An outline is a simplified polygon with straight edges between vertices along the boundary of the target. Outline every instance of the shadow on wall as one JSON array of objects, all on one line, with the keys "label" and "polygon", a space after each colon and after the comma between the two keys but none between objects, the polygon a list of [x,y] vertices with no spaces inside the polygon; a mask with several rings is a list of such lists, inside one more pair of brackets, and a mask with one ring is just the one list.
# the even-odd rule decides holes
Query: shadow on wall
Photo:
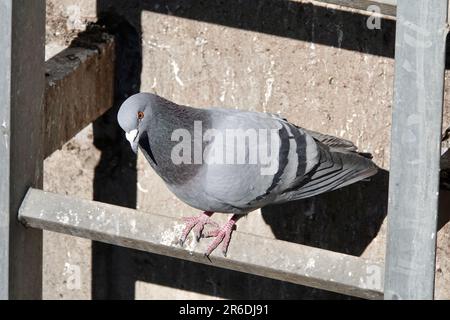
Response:
[{"label": "shadow on wall", "polygon": [[[382,30],[367,30],[366,25],[367,16],[342,11],[332,10],[291,1],[240,0],[218,1],[179,1],[97,0],[99,20],[116,38],[116,105],[94,123],[94,144],[102,153],[100,162],[96,168],[94,182],[94,200],[133,208],[136,204],[136,157],[131,151],[116,120],[117,108],[126,97],[139,91],[142,66],[141,25],[141,11],[145,10],[285,37],[383,56],[393,57],[394,47],[395,23],[390,20],[382,20]],[[137,280],[219,297],[241,299],[284,299],[288,298],[345,299],[350,297],[288,283],[157,255],[93,242],[92,257],[92,298],[97,299],[135,299],[135,284]],[[388,174],[382,170],[371,183],[361,182],[350,187],[314,198],[262,209],[263,218],[271,227],[277,238],[355,255],[360,255],[377,233],[386,213]]]},{"label": "shadow on wall", "polygon": [[[95,170],[94,181],[94,200],[131,208],[136,208],[137,192],[136,188],[137,180],[136,163],[137,159],[117,122],[117,113],[121,104],[126,98],[140,91],[140,79],[142,67],[142,56],[140,22],[140,12],[136,12],[135,16],[130,19],[134,25],[120,16],[112,13],[100,14],[98,23],[105,26],[109,32],[115,36],[116,51],[115,72],[115,105],[101,117],[96,120],[93,125],[94,144],[101,152],[101,158]],[[127,250],[121,250],[114,246],[93,241],[92,248],[92,299],[112,299],[120,297],[131,299],[134,297],[134,283],[123,269],[128,269],[131,261],[126,254]],[[102,12],[105,5],[108,1],[98,1],[98,12]]]},{"label": "shadow on wall", "polygon": [[273,206],[269,206],[261,210],[264,221],[269,225],[277,239],[283,240],[357,256],[361,255],[366,248],[376,236],[387,213],[388,191],[389,173],[383,169],[368,181],[363,181],[335,191],[322,194],[318,196]]},{"label": "shadow on wall", "polygon": [[381,29],[371,30],[367,28],[367,22],[368,16],[351,12],[338,10],[295,1],[279,0],[218,0],[200,1],[179,0],[175,1],[129,1],[140,4],[142,10],[152,11],[157,13],[164,14],[236,28],[309,42],[386,57],[394,57],[394,51],[395,21],[390,19],[381,19]]}]

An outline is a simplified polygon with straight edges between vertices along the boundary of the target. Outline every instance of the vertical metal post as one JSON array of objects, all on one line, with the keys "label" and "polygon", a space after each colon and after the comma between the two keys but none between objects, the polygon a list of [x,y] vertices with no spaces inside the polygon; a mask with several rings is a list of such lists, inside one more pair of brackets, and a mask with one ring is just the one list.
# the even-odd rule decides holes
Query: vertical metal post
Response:
[{"label": "vertical metal post", "polygon": [[397,20],[395,65],[394,104],[392,125],[391,161],[389,191],[388,230],[387,241],[385,283],[385,299],[434,299],[434,286],[438,198],[440,146],[445,66],[445,46],[447,31],[447,11],[448,0],[399,0],[397,8]]},{"label": "vertical metal post", "polygon": [[43,159],[42,155],[41,122],[45,77],[45,0],[0,0],[0,299],[39,299],[42,295],[42,232],[38,230],[26,229],[18,222],[17,213],[23,197],[30,186],[41,187]]}]

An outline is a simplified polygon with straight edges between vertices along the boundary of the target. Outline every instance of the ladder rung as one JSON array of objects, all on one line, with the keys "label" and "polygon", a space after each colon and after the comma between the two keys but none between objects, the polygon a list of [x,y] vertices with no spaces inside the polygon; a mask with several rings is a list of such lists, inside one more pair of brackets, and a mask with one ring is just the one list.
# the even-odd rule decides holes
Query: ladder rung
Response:
[{"label": "ladder rung", "polygon": [[223,257],[219,251],[210,256],[211,262],[204,255],[207,241],[196,242],[193,238],[188,239],[184,249],[176,244],[183,227],[182,221],[165,216],[141,212],[132,209],[50,193],[30,188],[20,208],[19,217],[27,226],[66,234],[168,256],[275,279],[359,297],[373,299],[382,298],[384,268],[382,264],[353,256],[279,240],[257,236],[236,231],[231,242],[227,257]]}]

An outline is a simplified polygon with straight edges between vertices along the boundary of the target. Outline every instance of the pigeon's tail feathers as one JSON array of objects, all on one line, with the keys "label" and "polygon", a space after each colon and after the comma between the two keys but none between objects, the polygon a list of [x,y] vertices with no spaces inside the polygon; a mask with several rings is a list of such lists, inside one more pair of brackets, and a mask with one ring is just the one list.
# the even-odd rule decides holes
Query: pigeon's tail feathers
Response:
[{"label": "pigeon's tail feathers", "polygon": [[357,152],[357,148],[351,141],[333,136],[316,132],[315,131],[307,130],[302,128],[305,132],[312,136],[315,140],[320,142],[335,150],[345,152]]},{"label": "pigeon's tail feathers", "polygon": [[297,200],[314,196],[319,194],[337,189],[368,178],[376,174],[379,168],[370,160],[356,153],[338,152],[333,151],[326,146],[319,146],[320,156],[320,161],[317,166],[301,184],[301,185],[287,194],[288,201]]}]

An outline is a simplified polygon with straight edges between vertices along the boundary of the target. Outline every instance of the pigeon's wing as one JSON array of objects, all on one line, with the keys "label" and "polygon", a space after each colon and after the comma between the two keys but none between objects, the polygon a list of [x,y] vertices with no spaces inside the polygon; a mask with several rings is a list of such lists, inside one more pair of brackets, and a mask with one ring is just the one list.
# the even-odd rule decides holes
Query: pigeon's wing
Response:
[{"label": "pigeon's wing", "polygon": [[[310,197],[346,186],[374,175],[378,170],[377,166],[370,160],[373,157],[369,154],[357,152],[357,148],[352,142],[348,140],[302,128],[293,124],[290,125],[294,127],[303,135],[311,137],[313,141],[307,139],[309,147],[305,152],[309,150],[305,158],[310,160],[312,164],[317,163],[313,170],[308,170],[303,173],[300,171],[296,178],[291,180],[289,187],[285,190],[277,197],[276,202],[282,202],[300,199]],[[278,118],[287,123],[290,122],[276,114],[271,114],[272,117]],[[301,150],[297,150],[297,154],[292,156],[297,156]],[[302,144],[303,140],[296,143]]]},{"label": "pigeon's wing", "polygon": [[285,193],[283,198],[287,201],[296,200],[314,196],[325,192],[337,189],[367,178],[377,173],[378,169],[374,163],[368,159],[354,152],[337,152],[321,142],[317,142],[319,153],[319,163],[316,168],[310,172],[300,184]]},{"label": "pigeon's wing", "polygon": [[[314,140],[318,141],[328,146],[333,149],[343,152],[356,152],[357,148],[354,143],[348,140],[330,135],[303,128],[294,124],[290,124],[293,126],[309,135],[314,138]],[[284,118],[277,114],[269,113],[272,117],[280,119],[282,121],[289,123],[289,121],[285,118]]]},{"label": "pigeon's wing", "polygon": [[[377,167],[368,159],[358,154],[354,145],[350,141],[300,128],[278,117],[267,115],[240,112],[239,114],[219,117],[224,121],[220,122],[229,128],[231,123],[242,129],[257,128],[276,128],[280,142],[276,168],[272,174],[262,175],[261,166],[243,165],[208,166],[205,184],[209,193],[212,197],[241,208],[249,207],[259,207],[271,203],[278,203],[310,197],[329,191],[337,189],[374,175],[377,171]],[[261,144],[250,145],[250,149],[261,153]],[[216,127],[222,127],[216,123]]]},{"label": "pigeon's wing", "polygon": [[[213,120],[211,124],[211,131],[209,135],[207,129],[205,133],[207,143],[204,149],[204,163],[202,174],[202,182],[205,191],[210,198],[230,206],[243,209],[257,206],[255,200],[261,198],[270,189],[279,170],[279,154],[284,152],[285,145],[280,137],[284,134],[283,125],[277,120],[259,113],[243,112],[236,112],[220,109],[210,109],[210,116]],[[268,161],[261,161],[260,155],[266,153]],[[271,143],[274,136],[280,143]]]},{"label": "pigeon's wing", "polygon": [[[291,124],[291,125],[313,137],[315,140],[320,142],[328,146],[333,149],[336,149],[340,151],[356,152],[357,148],[351,141],[341,138],[336,137],[331,135],[325,134],[310,130]],[[287,118],[284,118],[277,114],[270,114],[271,116],[282,120],[283,121],[288,122]]]},{"label": "pigeon's wing", "polygon": [[342,150],[340,151],[356,152],[357,148],[351,141],[333,136],[309,130],[303,129],[306,132],[310,135],[316,140],[328,146],[333,149]]}]

